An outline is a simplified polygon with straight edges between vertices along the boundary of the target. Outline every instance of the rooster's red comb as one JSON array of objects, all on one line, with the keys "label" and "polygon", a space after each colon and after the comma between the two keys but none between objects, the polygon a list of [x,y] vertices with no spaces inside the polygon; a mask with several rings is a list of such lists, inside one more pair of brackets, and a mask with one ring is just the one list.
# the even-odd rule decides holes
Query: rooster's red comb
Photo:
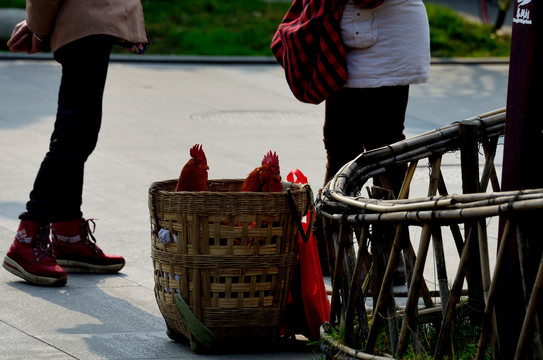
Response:
[{"label": "rooster's red comb", "polygon": [[262,161],[262,165],[279,165],[279,162],[277,154],[274,152],[272,153],[271,149],[264,157]]},{"label": "rooster's red comb", "polygon": [[201,144],[195,144],[190,150],[190,156],[196,159],[203,161],[203,162],[207,163],[206,157]]}]

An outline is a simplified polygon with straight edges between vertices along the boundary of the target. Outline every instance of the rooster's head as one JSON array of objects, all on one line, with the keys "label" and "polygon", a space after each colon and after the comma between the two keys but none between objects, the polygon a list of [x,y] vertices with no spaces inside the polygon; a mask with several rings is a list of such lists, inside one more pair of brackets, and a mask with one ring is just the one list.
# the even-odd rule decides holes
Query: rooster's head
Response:
[{"label": "rooster's head", "polygon": [[194,162],[201,170],[201,171],[205,173],[206,178],[207,180],[207,170],[209,170],[209,166],[207,164],[207,160],[205,154],[203,150],[202,145],[198,144],[195,144],[190,150],[190,155],[194,161]]},{"label": "rooster's head", "polygon": [[270,175],[278,175],[280,174],[280,170],[278,157],[276,153],[270,150],[264,157],[262,161],[262,167],[266,173],[267,172]]},{"label": "rooster's head", "polygon": [[207,160],[205,154],[203,150],[202,145],[198,144],[195,144],[190,150],[190,156],[196,160],[198,160],[202,162],[203,164],[207,165]]}]

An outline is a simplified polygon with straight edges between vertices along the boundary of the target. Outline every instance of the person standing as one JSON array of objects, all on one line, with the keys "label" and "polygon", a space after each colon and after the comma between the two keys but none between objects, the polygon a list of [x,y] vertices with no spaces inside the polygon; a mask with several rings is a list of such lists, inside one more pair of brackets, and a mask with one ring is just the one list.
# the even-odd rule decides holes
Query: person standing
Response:
[{"label": "person standing", "polygon": [[[426,10],[422,0],[385,0],[375,7],[365,9],[363,1],[359,6],[350,0],[345,5],[341,21],[341,35],[346,51],[348,81],[340,90],[325,101],[324,141],[327,157],[325,184],[334,176],[341,167],[364,151],[376,148],[405,139],[403,132],[410,84],[425,83],[429,78],[430,59],[429,28]],[[376,1],[369,1],[373,7]]]},{"label": "person standing", "polygon": [[34,285],[61,286],[67,283],[67,272],[116,273],[126,264],[123,256],[107,255],[97,245],[93,234],[95,225],[93,220],[84,218],[81,210],[85,162],[96,146],[102,118],[102,103],[111,50],[114,45],[123,46],[136,53],[144,53],[146,45],[150,43],[145,24],[141,0],[26,0],[26,19],[16,25],[7,44],[11,52],[25,52],[32,54],[49,50],[53,53],[54,58],[62,67],[62,75],[59,90],[56,118],[48,150],[40,166],[24,212],[19,217],[20,221],[14,241],[4,259],[3,266],[6,270]]},{"label": "person standing", "polygon": [[[430,55],[429,24],[423,0],[348,0],[344,7],[340,24],[341,36],[346,52],[348,81],[341,89],[325,100],[325,116],[323,130],[323,139],[327,158],[324,185],[347,163],[365,151],[381,147],[405,139],[404,125],[410,85],[424,83],[429,79]],[[398,166],[387,169],[386,175],[396,197],[399,193],[405,174],[405,166]],[[323,268],[327,268],[321,226],[318,222],[314,230],[319,236],[319,247]],[[382,186],[378,177],[373,180],[375,185]]]}]

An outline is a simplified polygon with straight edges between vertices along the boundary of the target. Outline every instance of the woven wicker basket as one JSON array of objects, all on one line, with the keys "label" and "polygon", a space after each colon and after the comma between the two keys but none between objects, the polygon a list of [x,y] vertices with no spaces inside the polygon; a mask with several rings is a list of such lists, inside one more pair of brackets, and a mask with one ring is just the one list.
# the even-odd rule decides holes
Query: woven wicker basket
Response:
[{"label": "woven wicker basket", "polygon": [[[298,235],[297,221],[307,212],[308,190],[293,183],[290,192],[274,193],[256,193],[240,192],[243,180],[209,180],[207,192],[175,192],[176,179],[151,184],[149,196],[149,204],[152,232],[152,259],[154,264],[155,292],[157,303],[166,323],[170,337],[175,338],[180,335],[194,343],[195,339],[193,326],[182,318],[176,304],[176,294],[202,324],[213,333],[215,342],[225,340],[229,343],[252,340],[271,342],[278,339],[282,316],[286,305],[293,270],[296,260],[296,239]],[[288,199],[291,194],[295,204]],[[168,242],[164,241],[165,229]],[[293,213],[294,204],[297,214]],[[162,237],[157,234],[161,229]]]}]

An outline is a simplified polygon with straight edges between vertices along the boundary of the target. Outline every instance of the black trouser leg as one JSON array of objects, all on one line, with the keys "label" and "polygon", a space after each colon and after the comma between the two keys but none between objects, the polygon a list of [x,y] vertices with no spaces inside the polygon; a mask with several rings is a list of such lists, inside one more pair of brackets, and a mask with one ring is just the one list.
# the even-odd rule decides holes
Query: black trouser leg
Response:
[{"label": "black trouser leg", "polygon": [[99,35],[84,38],[69,44],[55,52],[54,57],[62,66],[62,77],[59,91],[57,115],[48,151],[43,159],[27,204],[27,212],[21,214],[20,218],[43,223],[72,220],[82,216],[81,211],[84,165],[96,145],[101,124],[103,95],[112,45],[112,37]]}]

